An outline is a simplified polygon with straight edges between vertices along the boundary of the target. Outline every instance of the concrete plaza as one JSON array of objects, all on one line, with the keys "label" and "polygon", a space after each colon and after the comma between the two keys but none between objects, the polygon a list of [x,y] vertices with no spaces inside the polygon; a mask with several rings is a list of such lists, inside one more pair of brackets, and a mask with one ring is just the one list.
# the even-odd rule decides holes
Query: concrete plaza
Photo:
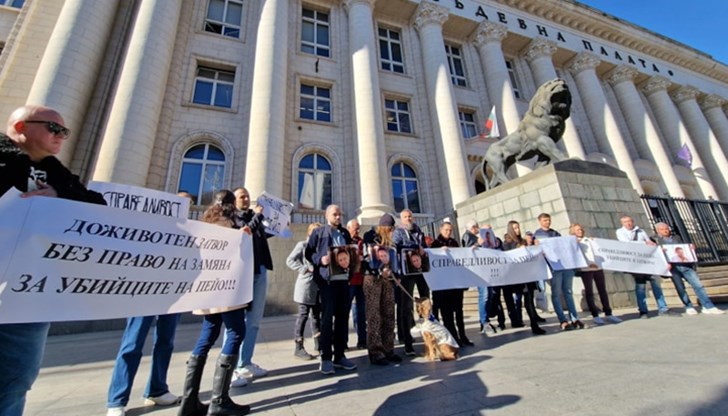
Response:
[{"label": "concrete plaza", "polygon": [[[319,374],[317,361],[304,362],[293,358],[293,316],[264,318],[254,361],[270,371],[269,375],[241,388],[230,390],[235,401],[252,405],[253,414],[314,416],[365,415],[589,415],[728,415],[728,315],[668,316],[639,320],[633,310],[620,310],[615,313],[626,319],[623,323],[566,332],[559,331],[552,315],[548,316],[547,336],[532,336],[529,329],[508,329],[493,335],[480,335],[474,317],[468,319],[468,335],[477,345],[465,349],[456,362],[427,362],[421,357],[405,357],[403,364],[384,367],[369,366],[366,351],[353,349],[346,355],[359,365],[358,371],[338,371],[333,377]],[[50,336],[41,373],[29,395],[25,414],[30,416],[105,415],[106,392],[121,331]],[[199,324],[186,324],[179,327],[168,380],[172,393],[181,394],[186,359],[199,333]],[[127,411],[128,416],[144,415],[165,416],[176,415],[177,407],[144,407],[141,397],[149,371],[149,352],[152,342],[149,338]],[[211,353],[202,383],[202,399],[209,399],[215,357],[219,352],[219,344]],[[357,344],[353,332],[348,345]]]}]

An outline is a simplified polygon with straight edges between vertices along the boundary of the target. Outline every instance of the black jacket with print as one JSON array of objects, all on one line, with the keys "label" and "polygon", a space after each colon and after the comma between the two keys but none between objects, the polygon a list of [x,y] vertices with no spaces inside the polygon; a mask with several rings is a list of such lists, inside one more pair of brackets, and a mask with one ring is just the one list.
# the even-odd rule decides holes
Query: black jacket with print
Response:
[{"label": "black jacket with print", "polygon": [[85,186],[80,183],[78,176],[74,175],[55,157],[49,156],[38,162],[31,161],[27,154],[20,149],[15,143],[6,136],[0,134],[0,195],[4,195],[10,188],[14,187],[23,192],[28,191],[28,181],[32,170],[46,173],[44,182],[54,188],[60,198],[84,202],[106,205],[105,201],[100,193],[88,190]]}]

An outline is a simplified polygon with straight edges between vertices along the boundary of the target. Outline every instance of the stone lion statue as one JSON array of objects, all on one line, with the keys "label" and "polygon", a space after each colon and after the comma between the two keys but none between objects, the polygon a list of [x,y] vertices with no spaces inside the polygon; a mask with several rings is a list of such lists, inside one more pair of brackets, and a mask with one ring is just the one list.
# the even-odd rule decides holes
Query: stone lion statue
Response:
[{"label": "stone lion statue", "polygon": [[[486,187],[490,189],[509,180],[505,172],[516,162],[530,159],[538,155],[538,162],[556,162],[566,159],[565,155],[559,150],[556,144],[561,138],[565,129],[565,120],[569,117],[572,98],[568,87],[562,79],[554,79],[541,85],[530,102],[528,110],[519,124],[518,129],[489,147],[484,157],[481,168],[486,182]],[[489,166],[492,171],[492,176],[489,182],[486,170]]]}]

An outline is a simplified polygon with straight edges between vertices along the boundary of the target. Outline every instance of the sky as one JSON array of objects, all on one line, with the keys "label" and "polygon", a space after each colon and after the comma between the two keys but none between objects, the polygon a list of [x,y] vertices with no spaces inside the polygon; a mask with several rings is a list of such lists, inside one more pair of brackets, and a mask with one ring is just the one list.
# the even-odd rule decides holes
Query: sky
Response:
[{"label": "sky", "polygon": [[716,60],[728,65],[728,0],[694,0],[690,1],[680,0],[576,0],[579,2],[660,34],[687,45],[711,56]]}]

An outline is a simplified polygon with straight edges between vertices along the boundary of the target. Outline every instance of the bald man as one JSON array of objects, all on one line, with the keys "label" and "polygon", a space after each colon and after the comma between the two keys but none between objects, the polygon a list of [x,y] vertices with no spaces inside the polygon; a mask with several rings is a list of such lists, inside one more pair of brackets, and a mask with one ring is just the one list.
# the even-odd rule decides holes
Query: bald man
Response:
[{"label": "bald man", "polygon": [[[64,120],[58,112],[48,107],[27,105],[15,110],[8,119],[6,133],[8,137],[0,137],[0,195],[4,195],[8,190],[14,187],[23,192],[21,197],[25,198],[37,196],[56,197],[91,203],[106,204],[101,194],[87,190],[80,182],[56,157],[70,132],[64,125]],[[0,414],[6,416],[22,415],[24,407],[26,394],[37,377],[42,359],[49,327],[49,323],[0,324]]]}]

